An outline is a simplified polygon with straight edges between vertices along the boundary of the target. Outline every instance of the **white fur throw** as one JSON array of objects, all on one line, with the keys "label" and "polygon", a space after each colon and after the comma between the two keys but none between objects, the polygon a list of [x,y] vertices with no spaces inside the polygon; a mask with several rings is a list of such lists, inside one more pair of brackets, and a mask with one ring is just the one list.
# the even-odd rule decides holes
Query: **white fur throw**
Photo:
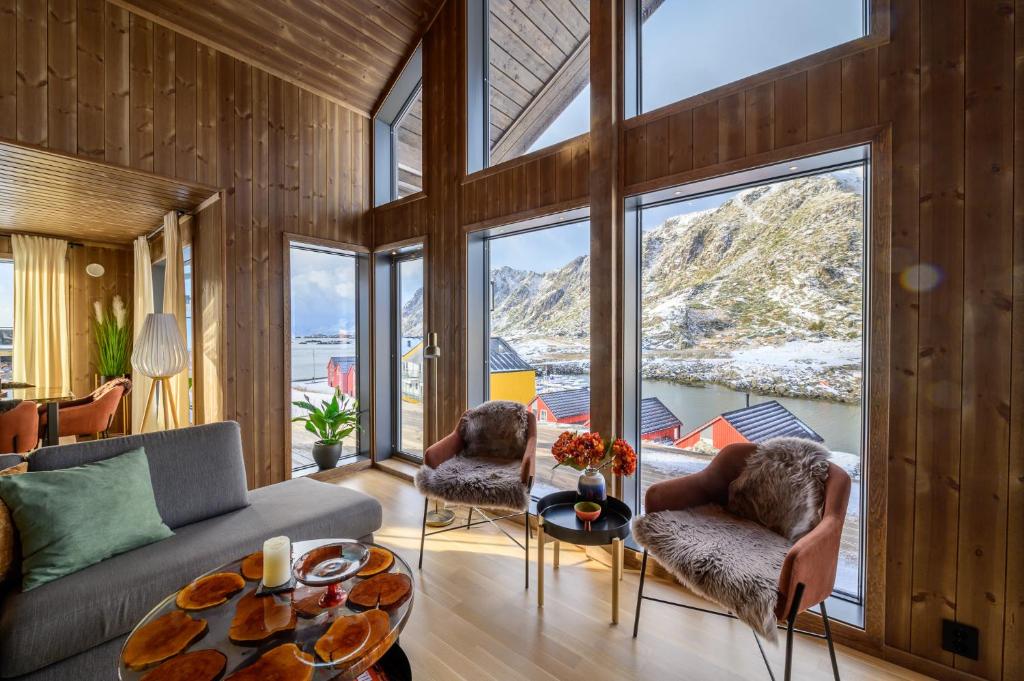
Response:
[{"label": "white fur throw", "polygon": [[489,457],[521,460],[526,449],[528,421],[528,413],[525,405],[511,401],[498,400],[486,402],[466,413],[459,422],[458,428],[465,447],[464,454],[470,457]]},{"label": "white fur throw", "polygon": [[520,461],[481,457],[470,457],[460,454],[444,462],[435,469],[422,465],[415,475],[416,486],[425,496],[457,504],[504,510],[524,511],[528,506],[530,499],[529,489],[521,480]]},{"label": "white fur throw", "polygon": [[663,566],[688,588],[726,608],[768,640],[775,641],[777,620],[774,613],[778,598],[778,582],[784,560],[792,542],[754,522],[734,516],[715,503],[678,511],[663,511],[636,517],[632,523],[632,535]]},{"label": "white fur throw", "polygon": [[771,439],[759,444],[756,450],[748,457],[744,470],[729,486],[727,509],[738,516],[755,521],[794,542],[815,527],[821,519],[825,483],[828,475],[829,452],[818,443],[805,439],[786,437]]}]

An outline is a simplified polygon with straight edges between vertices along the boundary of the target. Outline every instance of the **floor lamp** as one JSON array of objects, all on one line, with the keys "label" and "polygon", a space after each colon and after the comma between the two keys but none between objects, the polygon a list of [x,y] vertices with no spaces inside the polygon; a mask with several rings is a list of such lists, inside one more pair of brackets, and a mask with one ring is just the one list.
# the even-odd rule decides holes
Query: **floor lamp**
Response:
[{"label": "floor lamp", "polygon": [[164,395],[165,424],[173,423],[175,428],[179,427],[178,419],[169,379],[184,370],[188,364],[188,352],[174,315],[165,313],[149,313],[146,318],[132,354],[132,365],[136,371],[152,379],[142,420],[143,431],[153,405],[154,397],[158,383],[162,386]]},{"label": "floor lamp", "polygon": [[[437,364],[441,355],[441,351],[438,341],[438,335],[435,331],[428,334],[427,343],[423,353],[424,359],[430,362],[431,370],[431,384],[433,392],[432,409],[434,433],[438,440],[438,421],[437,416],[439,411],[437,397]],[[449,525],[454,521],[455,515],[451,509],[442,508],[435,499],[435,509],[426,515],[425,523],[432,527],[440,527]]]}]

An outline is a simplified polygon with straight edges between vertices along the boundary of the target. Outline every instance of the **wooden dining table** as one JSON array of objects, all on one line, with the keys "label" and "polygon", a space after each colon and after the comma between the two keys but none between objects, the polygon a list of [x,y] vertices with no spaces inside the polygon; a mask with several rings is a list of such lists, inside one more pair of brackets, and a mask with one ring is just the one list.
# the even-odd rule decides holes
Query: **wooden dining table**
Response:
[{"label": "wooden dining table", "polygon": [[43,446],[55,445],[59,443],[58,412],[60,402],[75,398],[74,394],[67,389],[29,386],[27,387],[0,387],[3,399],[10,399],[27,400],[46,405],[47,415],[47,428],[44,438]]}]

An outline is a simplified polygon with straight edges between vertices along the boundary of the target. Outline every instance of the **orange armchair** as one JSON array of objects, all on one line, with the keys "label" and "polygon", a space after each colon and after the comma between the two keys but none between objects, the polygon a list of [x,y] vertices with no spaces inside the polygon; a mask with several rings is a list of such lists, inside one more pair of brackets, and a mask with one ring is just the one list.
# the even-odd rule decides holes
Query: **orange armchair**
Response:
[{"label": "orange armchair", "polygon": [[[419,567],[422,568],[425,537],[458,528],[448,528],[427,532],[427,511],[430,498],[469,508],[466,523],[459,526],[467,529],[475,525],[520,515],[524,517],[524,540],[522,544],[499,525],[494,525],[525,551],[526,572],[525,583],[529,587],[529,548],[530,528],[529,517],[530,493],[535,475],[537,430],[536,417],[521,404],[509,401],[491,401],[464,412],[454,431],[429,447],[424,453],[424,463],[417,472],[414,483],[424,496],[424,513],[420,544]],[[499,509],[505,514],[492,519],[482,509]],[[477,522],[472,521],[474,512],[484,519]]]},{"label": "orange armchair", "polygon": [[39,423],[38,404],[32,401],[22,401],[11,409],[0,413],[0,453],[26,453],[35,449],[39,439]]},{"label": "orange armchair", "polygon": [[[58,406],[58,437],[92,435],[106,432],[110,427],[122,397],[131,392],[132,384],[128,378],[117,378],[101,385],[89,395],[83,398],[61,402]],[[40,432],[45,432],[47,421],[46,411],[41,407],[39,417]]]},{"label": "orange armchair", "polygon": [[[842,531],[851,489],[851,477],[841,468],[829,462],[821,518],[816,526],[792,545],[785,556],[778,582],[778,597],[775,613],[777,620],[787,622],[787,644],[785,678],[790,679],[794,620],[798,614],[816,605],[820,605],[825,634],[819,637],[827,639],[835,680],[839,677],[825,601],[832,593],[837,572]],[[728,500],[730,484],[743,472],[747,459],[757,448],[757,444],[743,443],[730,445],[722,449],[703,471],[651,485],[645,496],[645,514],[652,514],[661,511],[681,511],[709,504],[725,506]],[[636,610],[633,636],[637,635],[647,556],[645,548]]]}]

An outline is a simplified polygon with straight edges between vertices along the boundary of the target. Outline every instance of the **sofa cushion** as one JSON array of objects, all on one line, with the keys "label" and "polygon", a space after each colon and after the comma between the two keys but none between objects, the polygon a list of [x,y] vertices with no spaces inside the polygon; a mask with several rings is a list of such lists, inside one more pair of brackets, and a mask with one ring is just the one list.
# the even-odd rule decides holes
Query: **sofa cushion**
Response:
[{"label": "sofa cushion", "polygon": [[157,507],[165,524],[173,529],[244,507],[249,503],[239,427],[235,422],[221,422],[201,426],[42,448],[29,455],[30,471],[56,470],[85,464],[110,458],[143,446],[147,455]]},{"label": "sofa cushion", "polygon": [[0,470],[10,468],[19,464],[24,460],[22,456],[18,454],[0,454]]},{"label": "sofa cushion", "polygon": [[[9,510],[4,502],[0,500],[0,584],[4,584],[9,571],[17,574],[18,570],[9,570],[15,562],[15,551],[16,547],[15,536],[15,527]],[[27,472],[27,462],[21,462],[7,468],[0,467],[0,477],[18,475]]]},{"label": "sofa cushion", "polygon": [[30,591],[7,594],[0,617],[0,678],[16,677],[71,656],[125,634],[153,607],[197,576],[261,548],[264,539],[282,534],[296,541],[320,538],[360,538],[374,533],[381,525],[381,506],[375,499],[354,491],[308,479],[296,479],[251,492],[249,507],[179,528],[171,538],[125,553]]},{"label": "sofa cushion", "polygon": [[0,477],[0,496],[9,508],[18,530],[21,552],[22,588],[27,591],[111,557],[172,536],[172,532],[163,522],[156,508],[147,460],[143,449],[136,449],[119,456],[86,465],[55,471],[31,472],[15,476]]}]

